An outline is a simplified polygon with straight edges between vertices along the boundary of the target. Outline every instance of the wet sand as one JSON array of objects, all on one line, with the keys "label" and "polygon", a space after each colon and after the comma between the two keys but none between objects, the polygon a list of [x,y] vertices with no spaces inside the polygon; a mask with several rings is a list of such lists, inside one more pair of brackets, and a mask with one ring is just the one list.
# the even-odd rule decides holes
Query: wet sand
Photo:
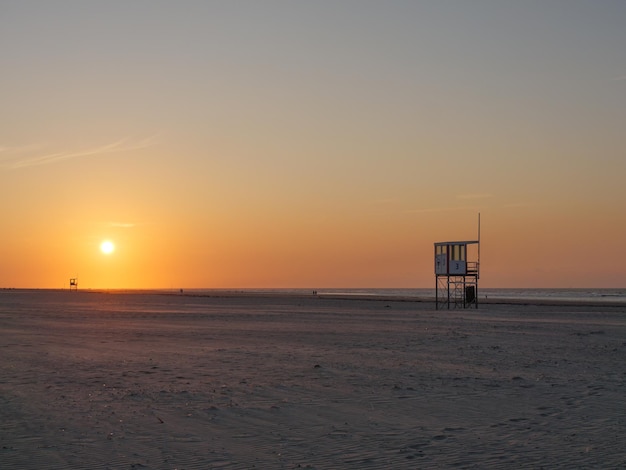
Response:
[{"label": "wet sand", "polygon": [[46,469],[262,469],[567,468],[626,468],[626,306],[484,304],[477,310],[435,311],[431,302],[304,296],[227,295],[216,297],[173,295],[37,291],[0,291],[0,464],[1,468]]}]

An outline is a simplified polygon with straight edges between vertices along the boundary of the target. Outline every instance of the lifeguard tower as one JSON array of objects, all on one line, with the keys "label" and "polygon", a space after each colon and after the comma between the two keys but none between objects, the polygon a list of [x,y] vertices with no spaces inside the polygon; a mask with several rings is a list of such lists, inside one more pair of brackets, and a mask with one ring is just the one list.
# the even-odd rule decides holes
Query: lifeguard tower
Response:
[{"label": "lifeguard tower", "polygon": [[69,287],[70,291],[77,291],[78,281],[77,283],[77,278],[70,278],[69,283]]},{"label": "lifeguard tower", "polygon": [[435,295],[436,299],[436,309],[467,308],[478,308],[478,287],[480,260],[480,218],[479,216],[478,240],[462,241],[450,241],[434,243],[434,265],[436,281]]}]

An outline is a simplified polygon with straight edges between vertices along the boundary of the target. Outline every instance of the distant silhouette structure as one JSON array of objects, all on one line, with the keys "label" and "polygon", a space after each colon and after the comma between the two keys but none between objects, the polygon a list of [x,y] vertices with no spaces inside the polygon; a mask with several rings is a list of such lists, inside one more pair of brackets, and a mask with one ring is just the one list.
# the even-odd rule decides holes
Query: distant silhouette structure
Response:
[{"label": "distant silhouette structure", "polygon": [[77,291],[78,281],[77,283],[77,278],[70,278],[69,285],[70,291]]},{"label": "distant silhouette structure", "polygon": [[434,263],[436,283],[436,309],[467,308],[471,307],[478,308],[478,286],[480,262],[480,215],[479,213],[478,226],[478,240],[462,241],[450,241],[434,243]]}]

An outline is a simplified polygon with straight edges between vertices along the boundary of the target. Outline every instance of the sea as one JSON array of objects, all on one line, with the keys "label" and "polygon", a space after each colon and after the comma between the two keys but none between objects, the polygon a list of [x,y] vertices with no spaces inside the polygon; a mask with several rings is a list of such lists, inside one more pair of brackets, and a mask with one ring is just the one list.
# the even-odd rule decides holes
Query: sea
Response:
[{"label": "sea", "polygon": [[[552,301],[606,303],[623,303],[626,307],[626,288],[481,288],[478,293],[479,299],[523,301]],[[315,294],[319,296],[330,296],[334,295],[349,296],[366,296],[398,298],[435,299],[435,288],[360,288],[278,289],[269,289],[194,289],[184,290],[185,293],[192,293],[209,295],[222,293],[261,294],[306,295]]]},{"label": "sea", "polygon": [[[123,293],[147,293],[180,294],[204,296],[233,295],[299,295],[338,296],[347,297],[351,296],[366,297],[370,296],[380,298],[418,300],[435,300],[435,288],[261,288],[257,289],[245,288],[218,289],[214,288],[200,289],[93,289],[87,288],[80,291],[103,291]],[[544,301],[551,302],[573,302],[584,303],[622,305],[626,306],[626,288],[479,288],[478,293],[478,300],[488,300],[492,302],[501,302],[511,301],[516,303]],[[24,293],[40,291],[53,291],[59,289],[24,289],[2,288],[1,291],[15,291]]]}]

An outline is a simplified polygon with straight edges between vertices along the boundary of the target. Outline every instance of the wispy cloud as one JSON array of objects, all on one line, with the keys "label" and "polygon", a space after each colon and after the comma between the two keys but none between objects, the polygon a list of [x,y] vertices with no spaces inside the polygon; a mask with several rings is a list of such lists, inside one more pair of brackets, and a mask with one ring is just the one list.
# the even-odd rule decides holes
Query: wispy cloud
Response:
[{"label": "wispy cloud", "polygon": [[25,145],[12,147],[10,146],[4,146],[0,145],[0,154],[6,154],[13,155],[30,152],[37,151],[45,147],[41,144],[27,144]]},{"label": "wispy cloud", "polygon": [[626,81],[626,75],[621,75],[623,76],[618,76],[611,79],[609,80],[612,81]]},{"label": "wispy cloud", "polygon": [[25,146],[12,148],[6,147],[0,147],[0,151],[6,155],[3,159],[5,165],[15,169],[36,166],[51,164],[67,160],[112,153],[146,148],[157,144],[155,135],[142,140],[133,140],[128,138],[104,145],[72,152],[62,152],[52,153],[30,157],[23,157],[22,154],[28,150],[32,151],[34,146]]}]

